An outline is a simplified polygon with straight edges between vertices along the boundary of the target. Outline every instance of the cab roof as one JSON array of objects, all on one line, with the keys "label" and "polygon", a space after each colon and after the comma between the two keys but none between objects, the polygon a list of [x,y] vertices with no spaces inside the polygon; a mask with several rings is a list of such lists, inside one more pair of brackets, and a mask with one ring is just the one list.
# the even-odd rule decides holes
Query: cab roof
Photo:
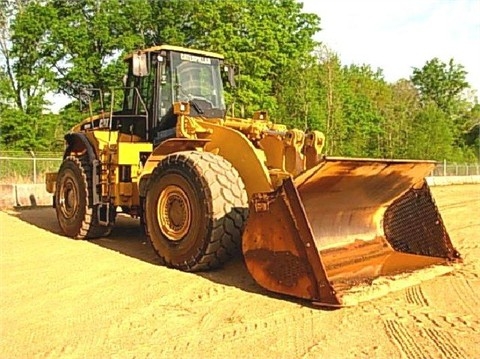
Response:
[{"label": "cab roof", "polygon": [[138,50],[134,52],[127,55],[124,59],[126,61],[130,59],[135,54],[142,53],[157,52],[162,50],[169,51],[173,51],[192,54],[208,57],[220,59],[224,59],[223,55],[217,53],[194,49],[177,46],[169,45],[160,45],[144,49]]}]

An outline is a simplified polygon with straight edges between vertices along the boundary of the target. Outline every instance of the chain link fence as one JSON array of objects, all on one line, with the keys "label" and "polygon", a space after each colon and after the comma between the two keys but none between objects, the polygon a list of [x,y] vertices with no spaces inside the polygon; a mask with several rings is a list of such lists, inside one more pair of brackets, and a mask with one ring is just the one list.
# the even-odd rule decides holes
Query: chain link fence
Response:
[{"label": "chain link fence", "polygon": [[[0,151],[0,184],[43,183],[46,172],[52,172],[57,171],[62,161],[63,153],[57,152],[27,152],[5,151]],[[475,163],[471,164],[465,163],[450,163],[443,161],[438,164],[430,176],[463,176],[480,175],[480,163]]]},{"label": "chain link fence", "polygon": [[442,163],[438,163],[431,175],[432,176],[438,176],[436,177],[445,176],[465,176],[480,175],[480,163],[474,163],[470,164],[466,163],[448,163],[445,161]]},{"label": "chain link fence", "polygon": [[29,184],[44,183],[45,173],[57,171],[62,161],[63,152],[34,152],[0,151],[0,184]]}]

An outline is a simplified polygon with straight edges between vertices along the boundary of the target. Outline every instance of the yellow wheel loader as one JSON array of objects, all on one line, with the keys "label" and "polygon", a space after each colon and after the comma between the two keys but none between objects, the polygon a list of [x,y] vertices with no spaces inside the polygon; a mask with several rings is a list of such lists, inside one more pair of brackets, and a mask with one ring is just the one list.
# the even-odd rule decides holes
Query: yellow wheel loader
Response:
[{"label": "yellow wheel loader", "polygon": [[214,53],[165,45],[134,52],[125,59],[128,65],[122,109],[91,116],[77,125],[65,136],[66,148],[59,172],[46,175],[47,190],[54,194],[54,205],[60,227],[67,236],[79,239],[89,239],[108,235],[113,227],[117,210],[140,218],[146,234],[163,265],[187,271],[199,271],[220,267],[241,247],[247,268],[258,284],[272,291],[306,299],[327,306],[346,306],[345,294],[362,286],[367,287],[379,278],[388,278],[435,265],[459,261],[461,256],[453,247],[425,180],[436,164],[430,161],[358,159],[326,157],[321,154],[325,138],[319,131],[304,132],[271,122],[266,112],[258,110],[250,120],[227,116],[223,95],[222,74],[233,85],[233,72],[223,65],[223,56]]}]

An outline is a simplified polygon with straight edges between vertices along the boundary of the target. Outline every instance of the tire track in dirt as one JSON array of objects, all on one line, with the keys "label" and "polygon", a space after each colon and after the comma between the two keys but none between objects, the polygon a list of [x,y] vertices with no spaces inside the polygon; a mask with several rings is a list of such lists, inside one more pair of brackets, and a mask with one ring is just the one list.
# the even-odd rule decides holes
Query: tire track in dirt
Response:
[{"label": "tire track in dirt", "polygon": [[[448,323],[444,317],[434,318],[427,313],[417,312],[407,310],[405,316],[395,313],[401,319],[383,319],[386,331],[393,344],[399,349],[404,357],[409,358],[426,358],[439,357],[447,359],[456,358],[467,358],[468,356],[452,335],[447,331],[452,328],[444,328]],[[400,321],[405,318],[410,318],[405,324]],[[472,326],[470,330],[475,330]]]},{"label": "tire track in dirt", "polygon": [[435,308],[431,306],[424,306],[426,307],[414,308],[405,308],[405,315],[410,318],[421,328],[432,328],[443,331],[466,332],[477,332],[480,323],[480,319],[476,316],[471,314],[463,314],[456,312],[446,311],[440,311],[439,308]]},{"label": "tire track in dirt", "polygon": [[230,343],[254,336],[260,336],[266,335],[277,327],[277,321],[266,321],[251,323],[240,323],[236,325],[227,327],[228,329],[221,328],[216,330],[211,330],[211,331],[208,337],[200,338],[197,334],[189,335],[181,335],[176,338],[174,347],[166,348],[162,354],[162,356],[173,355],[174,357],[181,356],[192,348],[199,348],[205,346],[214,346],[219,342],[230,342]]},{"label": "tire track in dirt", "polygon": [[[468,265],[470,266],[466,266],[461,270],[460,270],[456,277],[462,277],[467,281],[468,285],[472,287],[472,281],[476,282],[474,281],[480,282],[480,277],[478,273],[477,272],[476,266],[472,265]],[[474,288],[471,289],[475,292]]]},{"label": "tire track in dirt", "polygon": [[468,323],[459,316],[453,314],[452,318],[454,321],[448,320],[447,316],[437,315],[433,315],[432,311],[428,309],[427,311],[413,312],[408,312],[420,328],[420,334],[431,344],[433,344],[436,356],[440,355],[441,357],[446,359],[459,358],[467,358],[467,355],[456,341],[449,331],[462,332],[459,327],[459,322],[462,328],[468,328],[471,330],[475,330],[474,328],[468,325]]},{"label": "tire track in dirt", "polygon": [[[456,358],[467,358],[468,356],[449,331],[460,334],[467,332],[477,332],[475,318],[471,315],[463,316],[456,313],[448,313],[444,315],[435,311],[430,305],[429,301],[423,291],[421,285],[406,288],[404,297],[407,305],[403,307],[399,306],[380,309],[374,306],[374,310],[381,314],[385,330],[392,343],[399,349],[402,355],[407,358],[424,358],[439,357],[447,359]],[[455,284],[451,282],[466,308],[469,302],[476,306],[479,300],[473,297],[473,289],[464,278],[456,278],[459,283]],[[461,290],[470,291],[467,299],[463,299],[459,294]]]},{"label": "tire track in dirt", "polygon": [[383,321],[388,336],[395,345],[407,359],[428,358],[424,353],[424,349],[419,345],[417,340],[415,336],[410,333],[408,328],[405,325],[394,319],[387,319]]},{"label": "tire track in dirt", "polygon": [[[227,325],[224,327],[210,328],[210,332],[208,337],[199,338],[197,334],[189,335],[183,335],[176,338],[176,344],[174,348],[167,348],[162,355],[167,355],[181,356],[192,347],[214,346],[221,342],[241,342],[253,338],[262,338],[270,336],[274,333],[276,337],[284,337],[282,346],[288,347],[293,357],[301,357],[309,354],[309,351],[314,350],[318,343],[313,340],[316,332],[312,329],[313,321],[312,317],[316,312],[312,309],[293,314],[292,309],[277,311],[253,321],[249,321],[243,322],[244,318],[234,315],[224,319]],[[201,320],[202,324],[209,321],[208,316],[211,315],[207,313]]]},{"label": "tire track in dirt", "polygon": [[256,334],[256,335],[273,330],[275,328],[286,328],[288,324],[299,324],[304,322],[303,319],[304,316],[299,317],[294,315],[289,318],[285,316],[280,313],[277,315],[271,315],[260,320],[247,323],[239,323],[233,328],[226,331],[222,331],[222,339],[231,339],[235,340],[238,337],[248,336]]},{"label": "tire track in dirt", "polygon": [[406,295],[405,295],[407,303],[419,306],[428,306],[429,304],[423,292],[421,287],[419,285],[415,285],[417,286],[407,288],[406,291]]},{"label": "tire track in dirt", "polygon": [[479,300],[469,280],[463,276],[458,275],[450,276],[449,283],[450,281],[450,286],[453,290],[458,300],[457,301],[463,309],[475,315],[478,315]]},{"label": "tire track in dirt", "polygon": [[[469,253],[474,251],[475,250],[479,250],[480,248],[480,247],[478,244],[474,243],[466,243],[459,242],[459,243],[458,247],[462,250],[467,250]],[[473,227],[472,225],[471,227]],[[462,228],[464,228],[463,226]]]},{"label": "tire track in dirt", "polygon": [[454,358],[458,359],[467,358],[466,354],[458,345],[450,333],[440,330],[432,328],[427,328],[423,330],[423,331],[430,340],[438,349],[443,358],[448,359]]},{"label": "tire track in dirt", "polygon": [[464,332],[468,331],[478,333],[478,328],[480,328],[480,320],[478,317],[476,318],[469,314],[467,315],[450,315],[441,315],[435,319],[431,318],[430,319],[438,323],[437,320],[441,320],[445,324],[439,326],[446,326],[460,332]]}]

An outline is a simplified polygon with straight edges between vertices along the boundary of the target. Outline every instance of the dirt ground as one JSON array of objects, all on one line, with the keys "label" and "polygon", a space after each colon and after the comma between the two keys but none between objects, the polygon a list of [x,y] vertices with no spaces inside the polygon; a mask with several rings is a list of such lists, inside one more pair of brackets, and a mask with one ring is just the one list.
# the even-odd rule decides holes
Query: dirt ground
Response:
[{"label": "dirt ground", "polygon": [[434,195],[454,244],[464,258],[464,263],[456,266],[453,272],[357,306],[333,310],[318,309],[306,303],[265,292],[251,279],[240,257],[217,272],[189,274],[159,266],[153,251],[139,232],[138,221],[121,216],[111,237],[92,241],[75,241],[61,236],[53,208],[41,208],[0,212],[0,358],[241,358],[480,358],[480,185],[433,187]]}]

